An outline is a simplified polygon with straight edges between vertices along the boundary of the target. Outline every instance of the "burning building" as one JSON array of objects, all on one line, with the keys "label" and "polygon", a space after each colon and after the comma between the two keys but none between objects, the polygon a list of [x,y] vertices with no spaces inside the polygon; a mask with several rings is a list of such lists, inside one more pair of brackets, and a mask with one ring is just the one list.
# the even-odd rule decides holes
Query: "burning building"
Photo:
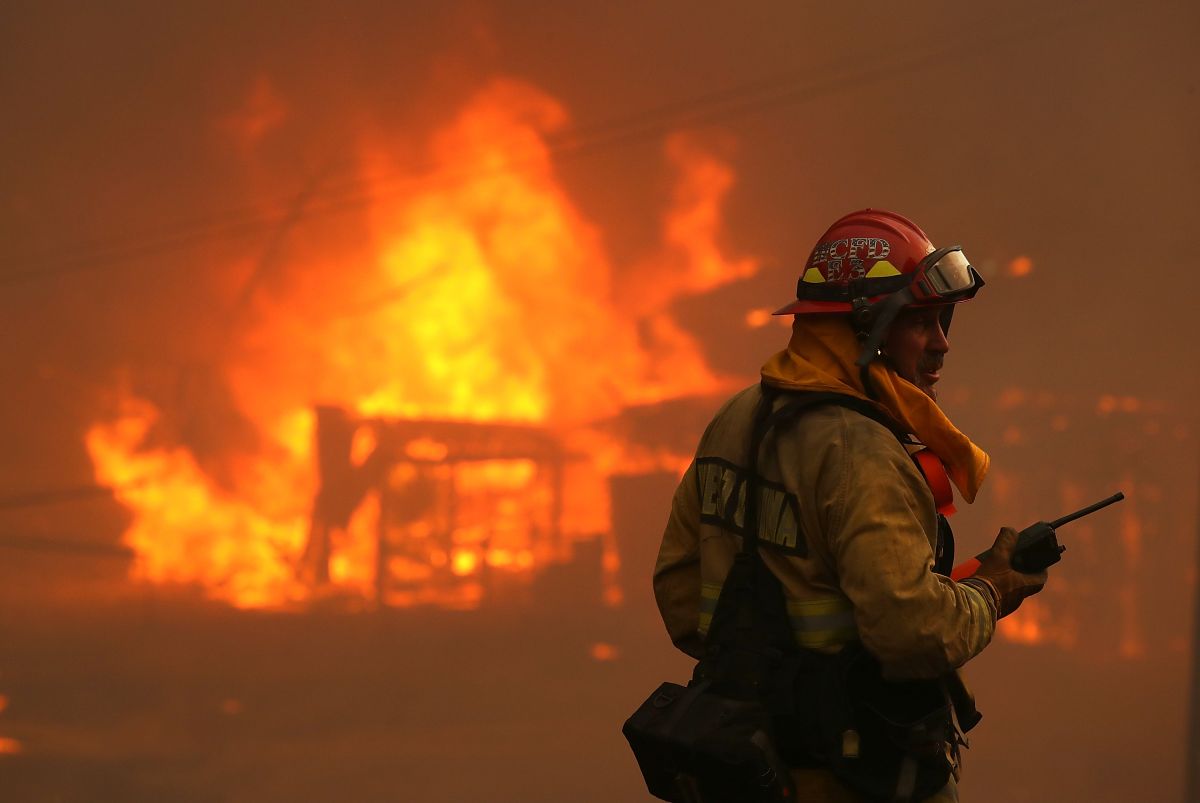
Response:
[{"label": "burning building", "polygon": [[[661,248],[621,275],[615,273],[601,238],[557,182],[546,137],[566,122],[565,109],[537,89],[514,81],[496,81],[480,92],[428,144],[437,166],[431,175],[398,193],[386,184],[379,149],[364,149],[362,181],[373,189],[363,218],[371,233],[367,248],[312,243],[282,290],[255,295],[225,342],[224,360],[208,374],[227,415],[220,445],[189,440],[190,427],[132,391],[120,394],[114,417],[97,423],[86,437],[98,482],[110,486],[135,517],[124,538],[136,554],[135,575],[146,582],[198,584],[213,596],[243,607],[294,607],[318,597],[397,605],[476,606],[482,600],[484,575],[516,586],[545,566],[568,562],[576,544],[591,542],[603,568],[602,598],[610,604],[620,599],[608,480],[613,476],[659,470],[682,472],[691,450],[632,441],[612,424],[624,410],[727,390],[732,384],[709,367],[699,344],[672,318],[670,306],[681,295],[704,292],[755,273],[754,259],[729,259],[720,248],[721,201],[734,179],[728,164],[683,134],[667,138],[665,153],[677,176],[671,206],[663,216]],[[240,268],[244,291],[263,279],[261,265]]]}]

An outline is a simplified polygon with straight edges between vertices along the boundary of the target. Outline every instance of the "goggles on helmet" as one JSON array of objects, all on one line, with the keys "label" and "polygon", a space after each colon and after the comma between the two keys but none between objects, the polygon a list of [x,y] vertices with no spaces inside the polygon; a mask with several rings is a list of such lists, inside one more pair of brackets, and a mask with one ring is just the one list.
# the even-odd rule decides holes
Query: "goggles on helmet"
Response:
[{"label": "goggles on helmet", "polygon": [[[872,304],[864,298],[855,302],[856,312],[862,316],[864,341],[857,363],[863,370],[879,354],[879,350],[895,317],[903,307],[911,305],[926,306],[945,304],[949,305],[972,298],[984,284],[984,280],[970,264],[958,245],[930,251],[919,263],[908,286]],[[943,327],[947,329],[952,312],[948,311],[942,319]]]},{"label": "goggles on helmet", "polygon": [[951,246],[930,252],[919,264],[915,272],[910,288],[915,303],[922,304],[945,303],[964,300],[972,297],[984,283],[982,278],[969,263],[960,246]]}]

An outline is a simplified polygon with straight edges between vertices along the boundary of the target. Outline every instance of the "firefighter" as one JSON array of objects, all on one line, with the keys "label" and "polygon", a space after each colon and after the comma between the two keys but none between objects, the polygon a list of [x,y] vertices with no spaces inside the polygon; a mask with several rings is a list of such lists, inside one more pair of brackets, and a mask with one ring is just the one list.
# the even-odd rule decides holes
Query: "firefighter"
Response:
[{"label": "firefighter", "polygon": [[[788,619],[801,654],[836,655],[856,646],[872,658],[885,694],[912,687],[904,682],[926,680],[953,695],[960,729],[969,729],[978,718],[955,670],[988,646],[998,621],[1043,587],[1047,575],[1020,574],[1008,565],[1017,532],[1002,528],[989,558],[974,576],[959,583],[950,579],[954,538],[944,517],[953,511],[951,483],[968,503],[973,502],[988,470],[989,457],[951,423],[936,402],[954,306],[973,297],[984,283],[958,247],[936,248],[917,225],[899,214],[869,208],[842,217],[821,237],[800,275],[796,300],[774,314],[795,316],[790,343],[763,365],[760,382],[728,400],[711,422],[675,495],[654,572],[654,594],[673,644],[693,658],[704,658],[708,631],[725,578],[742,543],[737,533],[748,487],[757,495],[759,555],[783,587]],[[916,793],[904,765],[896,778],[859,778],[858,734],[848,729],[841,755],[789,761],[798,800],[859,801],[882,782],[893,799],[957,801],[958,734],[952,723],[944,744],[937,743],[948,769],[931,793]],[[763,439],[754,477],[746,477],[747,450],[757,410],[816,392],[836,402],[811,406]]]}]

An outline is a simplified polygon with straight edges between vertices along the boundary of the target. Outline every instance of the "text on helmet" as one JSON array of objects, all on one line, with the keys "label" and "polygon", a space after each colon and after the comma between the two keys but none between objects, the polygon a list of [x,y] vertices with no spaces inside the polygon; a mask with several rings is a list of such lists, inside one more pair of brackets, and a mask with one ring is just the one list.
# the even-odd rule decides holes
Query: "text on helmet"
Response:
[{"label": "text on helmet", "polygon": [[844,278],[862,278],[866,273],[864,261],[869,260],[873,262],[884,259],[890,254],[890,243],[884,238],[853,237],[819,243],[814,250],[810,260],[810,266],[818,269],[827,281],[837,281]]}]

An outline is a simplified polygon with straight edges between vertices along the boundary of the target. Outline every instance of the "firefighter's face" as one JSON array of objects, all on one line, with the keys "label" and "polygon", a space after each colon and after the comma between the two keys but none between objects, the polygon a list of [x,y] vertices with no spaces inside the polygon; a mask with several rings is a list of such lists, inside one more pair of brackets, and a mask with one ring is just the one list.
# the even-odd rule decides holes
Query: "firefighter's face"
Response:
[{"label": "firefighter's face", "polygon": [[890,329],[884,348],[884,352],[895,371],[902,377],[913,383],[927,395],[936,400],[936,391],[934,386],[939,380],[945,354],[949,351],[949,344],[940,319],[944,307],[933,306],[904,309],[897,317]]}]

